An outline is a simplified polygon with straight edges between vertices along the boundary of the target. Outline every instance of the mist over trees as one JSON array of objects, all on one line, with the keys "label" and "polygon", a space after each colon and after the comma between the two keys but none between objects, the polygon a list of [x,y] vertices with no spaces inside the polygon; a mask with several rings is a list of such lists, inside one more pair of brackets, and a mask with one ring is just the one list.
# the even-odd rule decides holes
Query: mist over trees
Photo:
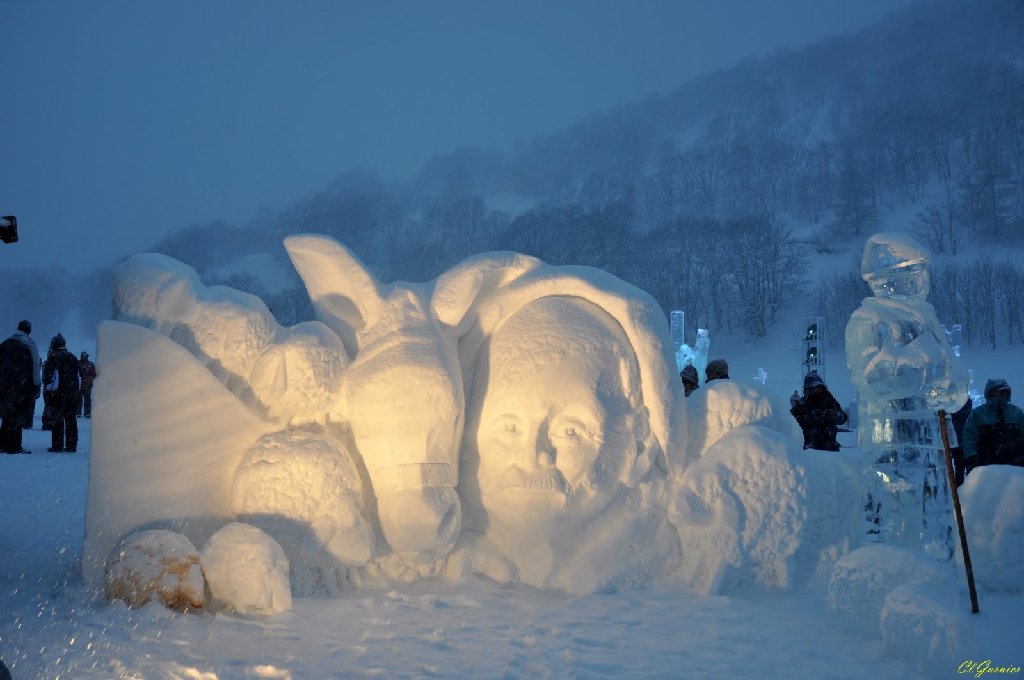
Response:
[{"label": "mist over trees", "polygon": [[[995,345],[1024,341],[1022,271],[1012,262],[984,254],[964,259],[970,243],[976,252],[1020,245],[1024,232],[1024,25],[1024,4],[1016,0],[938,1],[910,7],[865,30],[757,59],[696,79],[673,92],[589,118],[562,132],[535,140],[508,154],[466,147],[431,160],[414,182],[388,184],[366,169],[347,172],[321,192],[241,226],[218,222],[184,228],[153,247],[193,266],[207,284],[224,283],[260,295],[285,325],[312,317],[312,309],[294,272],[284,288],[269,291],[259,277],[224,273],[223,264],[246,254],[269,252],[290,272],[280,241],[291,232],[327,233],[353,250],[383,280],[430,280],[467,256],[489,250],[516,250],[555,264],[581,264],[603,268],[651,293],[664,309],[686,309],[688,325],[763,337],[787,306],[803,304],[835,326],[827,336],[841,342],[843,325],[866,294],[857,264],[863,242],[893,209],[913,215],[906,227],[934,252],[931,299],[943,321],[964,324],[965,342]],[[850,253],[850,271],[813,273],[808,255]],[[34,294],[42,302],[51,294],[43,284]]]}]

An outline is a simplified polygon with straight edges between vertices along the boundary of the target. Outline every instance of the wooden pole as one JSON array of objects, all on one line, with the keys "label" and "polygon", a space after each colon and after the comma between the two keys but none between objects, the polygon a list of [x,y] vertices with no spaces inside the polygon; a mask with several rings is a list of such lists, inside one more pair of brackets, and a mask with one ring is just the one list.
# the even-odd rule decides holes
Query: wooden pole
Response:
[{"label": "wooden pole", "polygon": [[946,427],[947,413],[943,410],[939,410],[938,415],[941,435],[945,453],[946,468],[954,506],[955,514],[958,526],[960,540],[972,607],[972,613],[980,613],[972,566],[957,488],[948,433]]}]

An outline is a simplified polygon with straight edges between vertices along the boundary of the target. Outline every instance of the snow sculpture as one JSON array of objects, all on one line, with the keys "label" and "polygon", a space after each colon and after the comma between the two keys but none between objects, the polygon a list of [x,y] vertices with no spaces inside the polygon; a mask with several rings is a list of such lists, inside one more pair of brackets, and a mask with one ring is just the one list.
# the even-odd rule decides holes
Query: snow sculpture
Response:
[{"label": "snow sculpture", "polygon": [[976,468],[969,474],[959,491],[975,577],[987,589],[1006,592],[1024,592],[1024,468],[1012,466],[991,465]]},{"label": "snow sculpture", "polygon": [[685,471],[669,510],[669,520],[679,531],[682,553],[681,573],[685,581],[698,592],[712,594],[749,587],[788,588],[797,578],[814,577],[824,561],[831,569],[830,557],[847,549],[856,498],[844,491],[852,488],[853,471],[839,460],[827,460],[816,454],[793,450],[791,439],[764,427],[745,425],[728,431]]},{"label": "snow sculpture", "polygon": [[231,484],[238,465],[247,448],[264,433],[275,430],[277,425],[260,419],[194,356],[172,340],[148,328],[117,321],[101,322],[97,332],[98,377],[94,386],[94,415],[87,502],[83,570],[86,581],[96,586],[102,582],[104,563],[120,537],[141,527],[172,527],[200,546],[217,527],[234,518],[231,502]]},{"label": "snow sculpture", "polygon": [[165,606],[180,611],[203,608],[205,595],[205,581],[200,565],[200,556],[192,543],[183,535],[163,530],[147,530],[127,536],[112,553],[106,565],[106,589],[108,600],[123,600],[129,607],[140,607],[155,597]]},{"label": "snow sculpture", "polygon": [[339,419],[336,403],[340,396],[341,378],[349,362],[341,340],[329,327],[317,322],[306,322],[287,329],[280,326],[262,300],[254,295],[222,286],[205,287],[191,268],[165,255],[146,253],[133,256],[116,268],[113,290],[117,319],[143,325],[169,337],[190,351],[246,403],[259,402],[269,415],[285,424],[322,421],[329,414]]},{"label": "snow sculpture", "polygon": [[202,567],[214,604],[228,608],[242,614],[266,616],[291,610],[292,598],[289,583],[289,563],[280,545],[257,527],[233,521],[212,534],[204,547],[201,557]]},{"label": "snow sculpture", "polygon": [[292,576],[297,593],[315,592],[320,587],[334,594],[345,580],[333,571],[336,567],[365,565],[374,554],[374,530],[364,507],[364,488],[353,456],[342,443],[327,436],[304,431],[290,431],[265,435],[248,449],[235,472],[232,488],[232,508],[239,518],[264,530],[285,547],[292,562]]},{"label": "snow sculpture", "polygon": [[500,580],[518,580],[536,586],[584,593],[644,580],[676,551],[678,540],[665,522],[663,503],[669,468],[680,466],[685,448],[677,438],[685,417],[664,317],[647,295],[598,270],[581,267],[552,267],[522,255],[494,253],[472,258],[438,279],[432,304],[450,334],[457,338],[468,400],[459,489],[465,505],[467,534],[449,564],[449,572],[471,569]]},{"label": "snow sculpture", "polygon": [[[686,459],[686,406],[675,370],[666,320],[651,297],[604,272],[586,267],[552,267],[522,254],[490,253],[468,259],[433,283],[380,285],[344,247],[327,237],[295,236],[285,246],[306,284],[320,320],[282,329],[256,297],[218,286],[205,287],[191,269],[162,255],[137,255],[116,269],[113,292],[120,321],[104,322],[98,333],[100,373],[87,513],[85,578],[92,583],[116,540],[137,529],[173,527],[198,546],[227,524],[242,519],[273,537],[287,556],[294,593],[336,592],[348,583],[379,582],[472,572],[580,593],[638,583],[669,569],[679,555],[679,535],[666,519],[667,490]],[[493,425],[519,418],[521,428],[493,437]]]},{"label": "snow sculpture", "polygon": [[304,235],[287,237],[285,247],[308,290],[319,319],[339,335],[353,359],[342,388],[352,435],[365,466],[375,494],[381,531],[391,549],[410,562],[432,562],[449,554],[461,529],[462,511],[457,491],[459,446],[463,425],[463,395],[460,369],[453,344],[446,339],[429,308],[429,286],[401,283],[381,285],[345,247],[330,238]]},{"label": "snow sculpture", "polygon": [[856,549],[843,557],[836,563],[827,590],[827,602],[830,609],[840,614],[845,624],[858,633],[873,635],[878,635],[881,615],[886,598],[891,591],[904,584],[914,585],[935,581],[942,578],[945,572],[938,562],[916,551],[893,545],[872,543]]},{"label": "snow sculpture", "polygon": [[958,602],[957,594],[960,584],[948,574],[944,580],[923,585],[907,583],[896,587],[885,596],[878,627],[881,633],[886,655],[891,658],[901,658],[932,677],[939,677],[952,667],[957,667],[962,674],[963,660],[971,658],[971,654],[980,647],[968,614],[970,604]]},{"label": "snow sculpture", "polygon": [[705,384],[703,388],[692,393],[687,404],[692,417],[689,422],[689,453],[695,457],[702,456],[716,441],[729,431],[744,425],[761,425],[773,430],[778,430],[772,405],[769,399],[760,388],[727,380],[718,379]]},{"label": "snow sculpture", "polygon": [[[926,300],[929,291],[928,252],[908,236],[899,233],[880,233],[868,239],[862,258],[862,274],[874,293],[852,315],[846,330],[847,361],[854,387],[858,390],[858,443],[872,460],[875,474],[866,501],[870,536],[907,545],[921,545],[938,555],[951,556],[953,547],[948,482],[942,467],[942,442],[935,411],[955,412],[967,400],[967,373],[953,354],[932,306]],[[950,427],[951,441],[956,441]]]}]

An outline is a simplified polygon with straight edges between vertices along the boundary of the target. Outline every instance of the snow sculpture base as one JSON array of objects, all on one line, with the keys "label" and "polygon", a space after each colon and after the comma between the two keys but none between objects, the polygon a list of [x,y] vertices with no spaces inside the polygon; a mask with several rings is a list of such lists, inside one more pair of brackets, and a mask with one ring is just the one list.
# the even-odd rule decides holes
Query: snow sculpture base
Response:
[{"label": "snow sculpture base", "polygon": [[98,376],[94,389],[93,434],[86,513],[86,533],[82,575],[90,585],[102,584],[104,564],[116,542],[128,532],[144,527],[172,528],[186,535],[195,545],[203,545],[212,532],[235,517],[231,507],[231,485],[236,468],[247,448],[269,429],[190,353],[163,335],[139,326],[109,320],[101,324],[97,332]]}]

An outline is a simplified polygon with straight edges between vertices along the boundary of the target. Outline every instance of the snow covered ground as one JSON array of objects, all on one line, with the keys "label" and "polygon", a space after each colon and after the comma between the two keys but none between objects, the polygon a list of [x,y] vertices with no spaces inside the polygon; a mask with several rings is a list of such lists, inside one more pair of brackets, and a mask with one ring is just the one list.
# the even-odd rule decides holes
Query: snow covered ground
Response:
[{"label": "snow covered ground", "polygon": [[[807,583],[779,593],[749,592],[728,597],[701,597],[680,584],[667,583],[643,590],[579,597],[481,581],[457,584],[425,582],[384,592],[349,592],[339,599],[296,599],[291,612],[260,620],[222,614],[178,614],[152,603],[137,610],[95,599],[80,577],[91,423],[82,419],[81,453],[74,455],[45,454],[49,434],[39,430],[33,428],[24,439],[34,455],[0,457],[0,513],[0,613],[0,654],[16,680],[71,678],[193,679],[268,678],[315,679],[357,677],[572,677],[897,678],[974,677],[968,666],[909,657],[887,658],[880,636],[858,637],[827,607],[822,583]],[[991,660],[993,666],[1024,667],[1020,612],[1024,610],[1024,597],[982,592],[981,615],[971,616],[963,583],[958,596],[966,632],[975,642],[968,662]],[[754,362],[774,354],[765,346],[741,353]]]}]

